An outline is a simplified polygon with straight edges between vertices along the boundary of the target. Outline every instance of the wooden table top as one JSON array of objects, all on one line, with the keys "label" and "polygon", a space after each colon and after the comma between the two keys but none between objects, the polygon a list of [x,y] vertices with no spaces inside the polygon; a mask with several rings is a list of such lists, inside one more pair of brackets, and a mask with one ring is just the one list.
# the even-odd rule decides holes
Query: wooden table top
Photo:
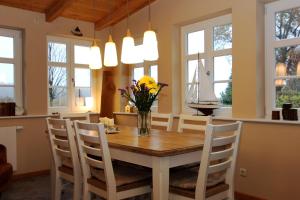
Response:
[{"label": "wooden table top", "polygon": [[120,132],[115,134],[108,134],[107,137],[110,148],[111,147],[134,152],[139,153],[155,156],[162,157],[176,155],[195,151],[202,150],[204,143],[204,134],[198,133],[187,133],[169,132],[160,130],[152,129],[150,135],[146,136],[138,136],[138,132],[137,128],[133,127],[123,126],[119,126]]}]

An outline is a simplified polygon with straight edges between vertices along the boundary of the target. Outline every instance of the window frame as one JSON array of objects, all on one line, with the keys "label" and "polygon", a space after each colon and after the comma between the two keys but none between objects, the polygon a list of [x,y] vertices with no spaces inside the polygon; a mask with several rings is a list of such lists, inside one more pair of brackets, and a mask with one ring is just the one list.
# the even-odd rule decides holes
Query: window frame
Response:
[{"label": "window frame", "polygon": [[13,48],[14,58],[4,58],[0,57],[0,63],[14,64],[14,84],[12,85],[6,86],[8,85],[3,85],[5,88],[5,86],[10,87],[14,87],[14,92],[15,102],[17,106],[23,108],[23,81],[22,76],[23,78],[22,71],[22,56],[23,58],[22,51],[22,31],[20,30],[12,29],[0,28],[0,36],[8,37],[12,37],[13,39]]},{"label": "window frame", "polygon": [[[88,64],[75,64],[75,46],[84,46],[89,47],[92,45],[92,41],[88,40],[76,39],[63,37],[53,36],[47,36],[46,50],[47,54],[47,97],[48,113],[58,112],[63,113],[77,113],[90,111],[95,110],[96,106],[95,102],[96,98],[95,97],[95,93],[93,89],[93,73]],[[49,66],[65,67],[67,71],[67,87],[66,85],[67,91],[67,106],[59,106],[51,107],[49,99],[49,81],[48,70]],[[76,106],[75,87],[75,68],[79,68],[90,69],[90,82],[91,96],[94,100],[93,105],[91,108],[84,106]],[[48,46],[49,42],[60,43],[66,44],[66,63],[60,62],[52,62],[48,60]]]},{"label": "window frame", "polygon": [[[288,39],[276,40],[275,31],[276,31],[275,22],[276,22],[275,15],[278,12],[290,9],[297,7],[300,7],[300,3],[293,0],[280,0],[266,5],[265,8],[266,15],[265,16],[265,75],[265,94],[266,114],[266,118],[271,118],[273,110],[281,110],[281,108],[276,108],[276,92],[275,79],[285,78],[287,77],[276,77],[276,71],[275,67],[276,63],[275,50],[277,48],[296,45],[300,45],[300,38],[294,38]],[[300,78],[300,76],[287,76],[293,78]],[[298,113],[300,110],[300,108],[298,108]]]},{"label": "window frame", "polygon": [[[204,30],[204,53],[199,53],[199,60],[204,59],[205,61],[204,65],[206,69],[210,74],[209,79],[211,82],[213,88],[216,83],[232,82],[232,80],[224,80],[214,81],[214,58],[217,57],[231,55],[232,57],[232,48],[219,50],[214,50],[214,36],[213,31],[214,27],[228,24],[232,24],[232,14],[225,15],[188,25],[181,27],[181,81],[182,79],[181,90],[182,98],[181,109],[183,113],[189,113],[187,114],[195,113],[194,109],[188,107],[185,101],[187,92],[187,87],[190,83],[188,81],[188,61],[194,60],[198,60],[198,54],[194,54],[190,55],[188,53],[188,34],[199,31]],[[216,111],[215,110],[215,115],[222,115],[231,116],[232,107],[222,107]]]}]

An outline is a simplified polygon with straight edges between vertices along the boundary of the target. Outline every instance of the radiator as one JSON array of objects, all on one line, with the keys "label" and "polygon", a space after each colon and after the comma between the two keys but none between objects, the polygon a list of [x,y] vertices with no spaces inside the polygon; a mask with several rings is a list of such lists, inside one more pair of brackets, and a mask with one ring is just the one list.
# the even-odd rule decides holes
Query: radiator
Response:
[{"label": "radiator", "polygon": [[0,127],[0,144],[2,144],[6,147],[7,151],[7,161],[12,164],[14,172],[15,171],[17,170],[17,146],[16,136],[18,127],[14,126],[10,127]]}]

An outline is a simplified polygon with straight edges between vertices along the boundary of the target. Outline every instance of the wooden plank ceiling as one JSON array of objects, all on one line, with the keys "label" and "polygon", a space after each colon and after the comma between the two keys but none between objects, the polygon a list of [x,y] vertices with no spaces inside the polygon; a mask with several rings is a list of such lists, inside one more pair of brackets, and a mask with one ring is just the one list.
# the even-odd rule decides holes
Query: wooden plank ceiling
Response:
[{"label": "wooden plank ceiling", "polygon": [[[51,22],[59,17],[63,17],[86,21],[95,23],[96,30],[100,30],[109,26],[117,23],[123,19],[127,17],[127,11],[126,0],[0,0],[0,5],[14,7],[37,12],[45,13],[47,22]],[[148,0],[129,0],[128,10],[130,14],[132,14],[137,11],[148,5]],[[151,0],[151,4],[154,0]]]}]

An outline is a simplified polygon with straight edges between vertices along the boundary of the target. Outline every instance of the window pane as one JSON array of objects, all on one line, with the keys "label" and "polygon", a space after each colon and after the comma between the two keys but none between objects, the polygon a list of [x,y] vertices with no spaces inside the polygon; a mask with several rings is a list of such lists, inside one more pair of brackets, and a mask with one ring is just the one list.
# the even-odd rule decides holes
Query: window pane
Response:
[{"label": "window pane", "polygon": [[143,77],[144,75],[144,68],[142,67],[137,67],[139,68],[134,68],[134,74],[133,79],[137,81]]},{"label": "window pane", "polygon": [[73,61],[77,64],[89,64],[90,47],[84,46],[79,46],[75,45],[74,47],[75,55],[75,61]]},{"label": "window pane", "polygon": [[193,54],[202,53],[204,52],[204,30],[200,31],[199,31],[191,33],[188,34],[188,53],[189,55]]},{"label": "window pane", "polygon": [[14,98],[14,87],[1,87],[0,85],[0,101],[12,101],[16,100]]},{"label": "window pane", "polygon": [[67,69],[63,67],[55,67],[51,66],[49,67],[48,68],[48,81],[49,87],[63,86],[67,86]]},{"label": "window pane", "polygon": [[153,65],[151,66],[150,67],[150,75],[153,79],[154,78],[155,81],[158,82],[158,66],[157,65]]},{"label": "window pane", "polygon": [[230,82],[226,83],[215,83],[214,85],[214,89],[216,97],[220,100],[223,105],[232,105],[232,83]]},{"label": "window pane", "polygon": [[278,40],[285,39],[296,38],[300,37],[300,7],[296,8],[278,12],[275,14],[276,19],[275,24],[276,28],[275,31],[276,39]]},{"label": "window pane", "polygon": [[0,64],[0,85],[14,85],[14,66],[13,64],[1,63]]},{"label": "window pane", "polygon": [[49,88],[49,101],[50,107],[58,107],[67,106],[67,88],[63,87],[53,87]]},{"label": "window pane", "polygon": [[[281,65],[280,68],[285,68],[284,69],[280,69],[278,70],[276,75],[278,76],[282,76],[289,75],[287,76],[293,75],[297,75],[297,67],[300,60],[300,45],[294,45],[296,46],[292,46],[277,48],[275,50],[276,62],[276,66],[274,67]],[[300,64],[299,66],[299,73],[300,71]]]},{"label": "window pane", "polygon": [[226,80],[230,80],[233,78],[231,77],[232,71],[232,56],[230,55],[226,56],[224,56],[216,57],[214,59],[214,79],[215,81]]},{"label": "window pane", "polygon": [[220,50],[232,48],[232,24],[225,24],[227,25],[223,25],[214,27],[214,50]]},{"label": "window pane", "polygon": [[86,101],[88,97],[91,97],[91,89],[88,87],[76,87],[75,90],[75,105],[78,106],[85,106],[87,105],[87,101]]},{"label": "window pane", "polygon": [[[189,60],[188,63],[188,83],[192,83],[193,81],[193,79],[195,79],[194,81],[198,82],[198,75],[199,71],[197,67],[198,67],[198,60]],[[205,60],[203,59],[201,59],[202,64],[204,67]]]},{"label": "window pane", "polygon": [[82,68],[75,68],[75,87],[90,87],[91,83],[91,74],[90,69]]},{"label": "window pane", "polygon": [[49,95],[49,101],[50,107],[55,107],[66,106],[67,104],[67,69],[63,67],[54,67],[50,66],[49,68],[48,66],[48,75]]},{"label": "window pane", "polygon": [[283,103],[292,103],[294,108],[300,108],[300,79],[291,79],[283,80],[279,79],[278,81],[277,79],[275,83],[276,87],[276,107],[277,107],[281,108]]},{"label": "window pane", "polygon": [[0,36],[0,57],[5,58],[14,58],[14,39],[12,37],[8,37]]},{"label": "window pane", "polygon": [[55,62],[66,63],[67,58],[66,45],[66,44],[61,43],[57,43],[49,42],[48,45],[48,61],[51,62]]}]

